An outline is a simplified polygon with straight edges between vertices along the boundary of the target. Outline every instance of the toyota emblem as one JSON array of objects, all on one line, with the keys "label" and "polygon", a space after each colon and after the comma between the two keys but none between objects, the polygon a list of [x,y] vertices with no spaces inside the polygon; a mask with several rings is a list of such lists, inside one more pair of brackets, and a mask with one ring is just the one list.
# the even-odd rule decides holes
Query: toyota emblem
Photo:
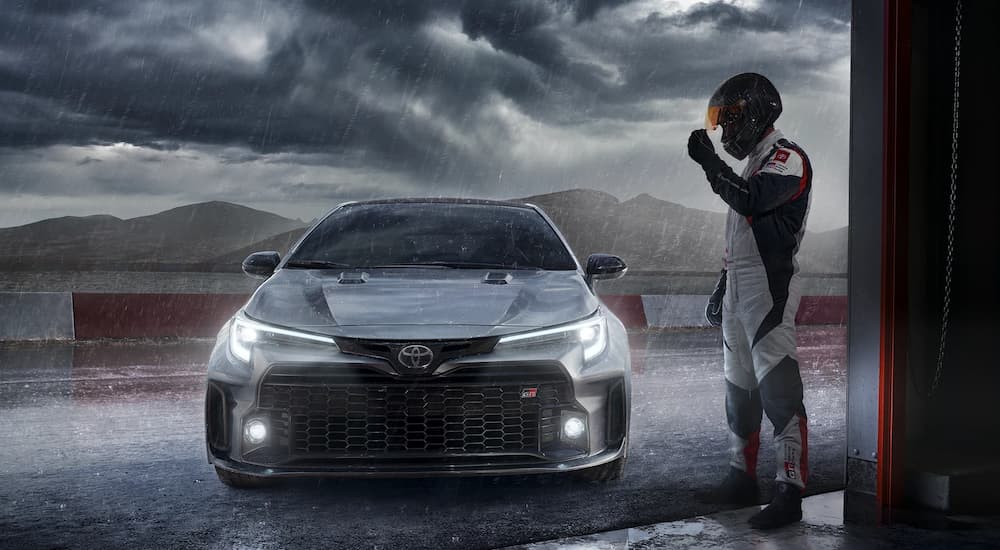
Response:
[{"label": "toyota emblem", "polygon": [[419,370],[428,368],[433,361],[434,355],[432,350],[426,346],[417,344],[404,346],[398,354],[398,360],[401,365],[409,369]]}]

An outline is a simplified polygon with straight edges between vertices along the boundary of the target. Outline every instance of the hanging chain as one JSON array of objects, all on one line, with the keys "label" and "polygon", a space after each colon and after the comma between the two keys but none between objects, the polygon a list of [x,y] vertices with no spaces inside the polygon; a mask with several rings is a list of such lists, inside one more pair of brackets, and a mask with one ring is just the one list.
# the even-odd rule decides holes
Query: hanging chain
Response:
[{"label": "hanging chain", "polygon": [[959,132],[961,50],[962,10],[962,0],[958,0],[956,4],[954,36],[954,71],[950,184],[947,226],[947,236],[942,313],[939,346],[935,372],[928,396],[933,396],[940,384],[945,359],[946,343],[950,314],[953,262],[954,258],[958,175],[959,161],[958,150]]}]

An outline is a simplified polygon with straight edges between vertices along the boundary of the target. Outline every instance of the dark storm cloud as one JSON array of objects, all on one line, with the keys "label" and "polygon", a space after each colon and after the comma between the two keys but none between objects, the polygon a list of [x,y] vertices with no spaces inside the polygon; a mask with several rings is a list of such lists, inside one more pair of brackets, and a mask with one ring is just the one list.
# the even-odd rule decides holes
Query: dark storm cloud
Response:
[{"label": "dark storm cloud", "polygon": [[605,8],[611,8],[627,4],[633,0],[578,0],[570,2],[577,16],[578,20],[584,20],[592,18],[601,10]]},{"label": "dark storm cloud", "polygon": [[[385,24],[376,34],[370,27],[375,16],[358,2],[336,5],[357,8],[350,18],[340,20],[312,14],[291,13],[296,28],[284,35],[273,33],[268,38],[273,44],[257,66],[250,67],[212,51],[191,47],[198,30],[225,23],[226,12],[213,4],[175,3],[175,10],[135,3],[133,10],[101,4],[75,4],[55,14],[28,3],[1,16],[0,49],[19,53],[20,59],[0,65],[0,92],[4,100],[0,110],[0,145],[35,146],[57,143],[125,142],[147,144],[168,140],[215,144],[245,144],[259,151],[280,150],[362,151],[392,162],[419,163],[440,140],[431,129],[414,125],[400,129],[399,111],[364,102],[364,95],[378,95],[379,88],[395,85],[393,72],[426,70],[434,62],[428,45],[413,26],[426,12],[406,1],[392,17],[407,24]],[[353,71],[369,77],[364,87],[344,80]],[[308,55],[322,71],[306,75],[303,70]],[[506,82],[523,90],[528,88],[512,70]],[[296,90],[314,94],[304,101],[294,98]],[[437,86],[451,90],[456,78]],[[483,90],[468,90],[473,101]],[[118,36],[104,36],[109,30],[124,33]],[[435,77],[432,65],[426,81]],[[384,14],[394,3],[385,2]]]},{"label": "dark storm cloud", "polygon": [[[32,145],[102,141],[138,142],[171,139],[211,142],[237,139],[264,145],[269,137],[261,121],[279,97],[286,97],[302,61],[302,53],[295,41],[287,41],[269,55],[266,66],[257,75],[234,69],[223,58],[185,56],[186,52],[163,46],[171,40],[188,37],[190,21],[210,21],[223,15],[210,9],[201,14],[194,8],[161,13],[148,20],[137,2],[131,11],[119,5],[78,3],[61,18],[49,12],[39,13],[30,1],[19,9],[4,11],[0,33],[0,49],[20,54],[18,61],[0,66],[0,84],[4,97],[4,127],[0,132],[0,143],[7,145]],[[109,31],[125,31],[125,36],[106,35]]]},{"label": "dark storm cloud", "polygon": [[[846,54],[838,49],[800,50],[761,37],[774,31],[813,33],[808,29],[848,24],[849,2],[770,1],[751,9],[720,2],[697,4],[686,11],[638,16],[626,15],[629,0],[305,0],[287,3],[227,1],[81,1],[24,2],[0,12],[0,147],[28,149],[56,144],[129,143],[164,152],[186,146],[243,148],[237,152],[217,153],[226,165],[260,162],[279,152],[316,154],[296,163],[329,162],[337,166],[395,171],[414,181],[475,181],[500,169],[498,156],[517,140],[516,129],[492,109],[504,100],[533,121],[556,128],[586,128],[597,121],[640,122],[665,116],[651,101],[706,97],[725,75],[748,70],[764,72],[790,92],[810,87],[812,74]],[[93,182],[103,188],[122,192],[141,183],[117,183],[113,174]],[[323,193],[319,188],[282,184],[282,192]],[[0,190],[35,185],[3,180]]]},{"label": "dark storm cloud", "polygon": [[703,24],[708,24],[722,31],[729,32],[747,29],[764,30],[786,30],[789,26],[788,17],[781,17],[779,10],[746,10],[734,5],[721,2],[698,4],[688,11],[673,17],[664,17],[659,14],[652,14],[649,19],[651,23],[664,23],[680,27]]},{"label": "dark storm cloud", "polygon": [[306,0],[307,5],[316,11],[341,15],[374,26],[389,24],[418,25],[424,22],[433,15],[451,13],[461,10],[475,11],[479,6],[485,6],[485,12],[494,13],[514,13],[522,11],[538,13],[549,10],[572,11],[578,21],[593,18],[600,10],[627,4],[634,0],[552,0],[534,1],[512,0],[503,1],[481,0]]},{"label": "dark storm cloud", "polygon": [[[27,3],[2,15],[2,48],[22,52],[20,63],[5,63],[0,70],[0,83],[6,96],[0,140],[3,145],[36,145],[53,142],[186,140],[213,143],[245,143],[259,150],[290,148],[372,148],[377,152],[412,155],[422,149],[382,134],[398,131],[398,110],[379,111],[361,104],[357,88],[333,86],[307,104],[289,101],[297,85],[313,85],[302,70],[308,56],[323,64],[321,78],[334,80],[349,72],[351,60],[370,67],[370,93],[376,93],[380,78],[387,85],[409,87],[414,94],[441,94],[459,118],[487,94],[496,91],[539,113],[560,111],[540,104],[554,87],[568,94],[611,103],[675,91],[644,66],[653,59],[671,67],[669,81],[686,85],[698,77],[687,72],[681,63],[663,63],[677,45],[656,36],[635,36],[633,45],[617,44],[628,80],[624,87],[601,84],[602,69],[585,61],[570,60],[553,20],[570,9],[579,21],[590,19],[602,8],[626,2],[497,0],[426,2],[407,0],[313,1],[295,11],[298,27],[286,36],[270,36],[274,43],[260,67],[250,71],[210,52],[179,52],[162,46],[166,40],[189,40],[196,24],[204,27],[227,16],[225,8],[212,3],[176,4],[178,9],[160,11],[138,3],[78,2]],[[427,20],[456,14],[467,37],[485,39],[496,49],[528,62],[526,66],[495,58],[457,61],[432,46],[418,27]],[[683,26],[709,21],[723,30],[736,26],[758,29],[786,25],[787,16],[774,15],[793,11],[791,4],[752,11],[721,3],[702,4],[660,23]],[[113,35],[101,43],[102,29],[141,24],[141,39],[116,43]],[[435,141],[433,135],[412,135],[417,142]]]},{"label": "dark storm cloud", "polygon": [[[545,93],[540,65],[567,67],[552,33],[536,32],[535,27],[555,14],[560,6],[528,1],[514,8],[525,22],[522,34],[502,21],[520,20],[499,6],[469,8],[473,4],[399,1],[357,2],[311,2],[312,10],[290,10],[295,28],[283,36],[271,30],[271,46],[257,66],[247,67],[216,52],[190,47],[199,30],[226,23],[225,5],[194,3],[163,5],[75,3],[54,11],[28,3],[3,15],[0,47],[21,57],[0,67],[0,91],[6,100],[0,108],[0,145],[25,147],[59,143],[125,142],[151,145],[165,140],[217,144],[245,144],[258,151],[287,150],[357,153],[370,156],[371,162],[426,176],[441,171],[440,151],[448,151],[439,128],[410,122],[397,106],[386,104],[378,97],[398,89],[431,103],[440,115],[461,122],[491,93],[496,92],[522,102],[534,101]],[[529,62],[520,65],[509,59],[454,59],[429,41],[418,25],[429,17],[451,15],[464,18],[470,38],[483,36],[497,47]],[[600,5],[585,2],[579,13],[590,17]],[[304,71],[308,57],[320,70]],[[242,10],[242,2],[229,6]]]},{"label": "dark storm cloud", "polygon": [[436,2],[405,0],[306,0],[306,6],[318,13],[331,14],[346,18],[356,22],[363,28],[372,30],[378,27],[393,26],[416,26],[425,22],[432,14],[454,12],[464,1],[448,0],[440,0]]},{"label": "dark storm cloud", "polygon": [[747,9],[725,2],[720,1],[697,4],[686,12],[670,17],[654,14],[650,16],[650,21],[666,23],[681,27],[706,24],[724,32],[747,31],[787,31],[804,22],[811,22],[815,24],[847,24],[850,19],[850,3],[846,1],[818,1],[806,2],[802,0],[772,0],[755,9]]},{"label": "dark storm cloud", "polygon": [[465,4],[461,11],[460,16],[464,33],[472,39],[484,38],[497,49],[525,59],[545,70],[560,68],[565,59],[562,53],[562,47],[557,37],[541,28],[555,16],[555,9],[551,4],[529,1],[484,0]]}]

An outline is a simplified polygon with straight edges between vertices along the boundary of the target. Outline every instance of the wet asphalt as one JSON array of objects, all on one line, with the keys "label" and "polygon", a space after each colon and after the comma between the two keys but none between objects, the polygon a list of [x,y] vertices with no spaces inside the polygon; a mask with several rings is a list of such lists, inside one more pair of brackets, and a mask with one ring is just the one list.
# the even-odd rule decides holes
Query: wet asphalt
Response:
[{"label": "wet asphalt", "polygon": [[[492,548],[679,519],[717,511],[704,497],[726,469],[724,391],[719,334],[712,329],[633,334],[633,400],[630,461],[625,478],[618,483],[592,484],[557,475],[456,479],[364,480],[292,480],[267,489],[243,491],[222,486],[206,460],[203,441],[204,364],[212,344],[207,341],[139,342],[93,342],[70,344],[7,344],[0,347],[0,548]],[[799,327],[799,351],[810,423],[811,494],[842,488],[845,438],[846,374],[845,328],[841,327]],[[760,469],[764,500],[768,497],[775,458],[769,450],[770,429],[765,418]]]}]

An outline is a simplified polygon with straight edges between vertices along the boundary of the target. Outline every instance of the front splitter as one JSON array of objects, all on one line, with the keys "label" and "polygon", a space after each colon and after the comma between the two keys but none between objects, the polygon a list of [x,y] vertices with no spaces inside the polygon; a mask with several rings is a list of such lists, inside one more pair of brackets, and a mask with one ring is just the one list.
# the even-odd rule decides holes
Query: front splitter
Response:
[{"label": "front splitter", "polygon": [[450,466],[446,465],[429,467],[425,465],[408,467],[404,466],[387,467],[339,466],[335,465],[319,468],[271,468],[237,462],[213,457],[210,461],[218,468],[237,473],[269,478],[396,478],[419,477],[462,477],[549,474],[577,471],[606,464],[624,456],[627,448],[627,442],[623,442],[618,448],[605,450],[593,456],[560,462],[536,464],[497,464]]}]

